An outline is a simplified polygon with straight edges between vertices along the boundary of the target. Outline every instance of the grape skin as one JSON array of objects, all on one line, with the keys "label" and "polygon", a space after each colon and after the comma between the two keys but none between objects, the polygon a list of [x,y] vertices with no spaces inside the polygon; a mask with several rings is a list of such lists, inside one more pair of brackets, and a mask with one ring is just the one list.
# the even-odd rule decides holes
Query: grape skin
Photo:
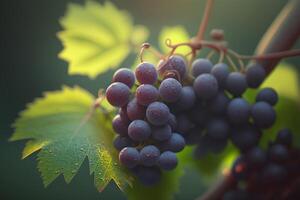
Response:
[{"label": "grape skin", "polygon": [[177,133],[173,133],[171,137],[166,141],[161,144],[162,149],[165,151],[179,152],[183,150],[185,145],[185,141],[183,137],[179,134]]},{"label": "grape skin", "polygon": [[158,167],[147,167],[141,166],[136,169],[137,170],[136,174],[139,179],[140,182],[146,186],[152,186],[158,183],[161,179],[162,174]]},{"label": "grape skin", "polygon": [[168,122],[166,123],[169,125],[170,125],[172,131],[175,131],[177,127],[177,120],[174,114],[170,113]]},{"label": "grape skin", "polygon": [[143,147],[140,152],[140,158],[141,164],[143,164],[145,166],[151,166],[155,165],[159,158],[160,154],[160,152],[158,148],[153,145],[150,145]]},{"label": "grape skin", "polygon": [[181,134],[184,134],[190,130],[195,127],[195,123],[194,125],[185,114],[181,114],[177,116],[177,120],[178,124],[176,130],[178,132]]},{"label": "grape skin", "polygon": [[159,96],[159,92],[158,91],[154,86],[147,84],[141,84],[136,90],[136,96],[137,102],[141,105],[146,106],[153,102],[157,100]]},{"label": "grape skin", "polygon": [[139,163],[140,159],[140,155],[138,151],[135,148],[131,147],[126,147],[120,151],[119,155],[119,159],[121,163],[125,166],[129,168],[134,168]]},{"label": "grape skin", "polygon": [[206,59],[199,58],[199,59],[194,60],[192,64],[192,75],[195,77],[197,77],[202,74],[206,73],[210,73],[213,67],[213,65],[210,60]]},{"label": "grape skin", "polygon": [[219,92],[216,97],[212,99],[209,103],[209,110],[213,113],[219,115],[225,114],[227,109],[228,103],[229,105],[230,100],[226,95],[224,92]]},{"label": "grape skin", "polygon": [[135,97],[134,99],[129,102],[127,106],[127,114],[129,119],[133,121],[134,120],[140,119],[144,119],[145,118],[146,108],[143,106],[137,103],[137,101]]},{"label": "grape skin", "polygon": [[242,152],[250,149],[256,145],[257,145],[260,135],[260,133],[254,127],[247,125],[246,126],[237,128],[232,131],[231,137],[233,144],[237,146]]},{"label": "grape skin", "polygon": [[116,115],[112,121],[112,126],[114,131],[118,134],[123,135],[121,136],[126,136],[128,132],[128,125],[124,123],[120,116],[121,115]]},{"label": "grape skin", "polygon": [[277,103],[278,99],[278,96],[275,90],[271,88],[265,88],[259,92],[256,97],[256,102],[263,101],[268,103],[273,106]]},{"label": "grape skin", "polygon": [[170,109],[169,111],[168,105],[167,107],[164,103],[158,102],[153,102],[147,107],[146,112],[146,117],[149,122],[153,125],[158,126],[166,124],[168,122],[170,114]]},{"label": "grape skin", "polygon": [[246,90],[248,86],[247,83],[245,75],[239,72],[231,72],[228,76],[226,80],[226,88],[232,95],[238,97],[236,96],[241,96]]},{"label": "grape skin", "polygon": [[121,151],[123,148],[128,147],[133,147],[137,145],[137,143],[136,143],[129,138],[127,137],[121,136],[117,136],[114,140],[114,142],[113,143],[115,148],[119,151]]},{"label": "grape skin", "polygon": [[235,124],[242,124],[247,122],[249,118],[250,114],[250,107],[249,103],[245,100],[241,98],[234,98],[229,104],[227,108],[227,115],[230,121],[231,122]]},{"label": "grape skin", "polygon": [[179,98],[175,105],[177,110],[182,111],[186,111],[192,108],[194,105],[196,101],[196,95],[194,89],[190,86],[184,86],[186,87],[182,87],[181,93]]},{"label": "grape skin", "polygon": [[158,161],[159,165],[163,170],[167,170],[167,171],[175,169],[178,163],[178,160],[176,154],[170,151],[166,151],[164,152],[160,155],[160,156]]},{"label": "grape skin", "polygon": [[113,83],[107,88],[106,93],[106,97],[109,103],[114,106],[116,107],[120,107],[124,106],[129,102],[130,92],[130,88],[126,85],[124,83],[118,82],[114,82],[116,83]]},{"label": "grape skin", "polygon": [[274,123],[276,119],[276,113],[272,107],[267,103],[263,102],[258,102],[254,104],[251,109],[251,115],[255,124],[259,127],[262,128],[270,128]]},{"label": "grape skin", "polygon": [[263,165],[267,160],[267,156],[265,152],[260,148],[259,147],[255,147],[250,150],[249,151],[247,154],[247,160],[249,160],[250,164],[254,166],[263,166]]},{"label": "grape skin", "polygon": [[164,141],[170,138],[172,134],[172,132],[171,128],[167,123],[166,125],[160,126],[152,127],[152,136],[155,140],[160,141]]},{"label": "grape skin", "polygon": [[159,93],[161,98],[166,102],[174,102],[178,100],[180,98],[182,87],[181,83],[176,80],[177,79],[172,78],[168,78],[164,80],[163,80],[160,85],[159,88]]},{"label": "grape skin", "polygon": [[186,73],[186,63],[184,59],[180,56],[176,55],[172,55],[167,61],[161,60],[158,65],[160,69],[159,71],[162,76],[165,72],[166,72],[170,70],[174,70],[178,72],[180,76],[179,79],[183,79],[185,77]]},{"label": "grape skin", "polygon": [[272,146],[269,151],[270,157],[273,161],[280,162],[286,161],[287,160],[289,155],[288,151],[286,147],[280,144],[276,144]]},{"label": "grape skin", "polygon": [[150,63],[146,62],[143,62],[139,64],[136,69],[135,72],[136,79],[137,79],[139,83],[144,84],[154,84],[157,80],[158,77],[156,69],[154,65]]},{"label": "grape skin", "polygon": [[133,88],[131,87],[133,86],[135,82],[135,78],[134,73],[130,70],[126,68],[121,68],[117,70],[114,74],[112,80],[112,82],[119,82],[123,83],[129,87],[129,88]]},{"label": "grape skin", "polygon": [[221,119],[214,119],[210,121],[207,128],[207,135],[214,139],[226,139],[229,135],[229,126],[227,122]]},{"label": "grape skin", "polygon": [[258,86],[262,83],[266,76],[266,74],[265,70],[261,65],[257,64],[253,64],[249,66],[248,65],[246,72],[246,79],[249,87],[252,88],[258,88]]},{"label": "grape skin", "polygon": [[194,80],[193,87],[198,97],[205,100],[213,98],[217,94],[218,90],[218,85],[217,81],[215,77],[209,74],[201,74]]},{"label": "grape skin", "polygon": [[288,129],[283,129],[281,130],[277,133],[276,142],[280,144],[287,145],[285,146],[289,146],[291,145],[293,140],[293,136],[290,130]]},{"label": "grape skin", "polygon": [[133,120],[129,125],[128,130],[128,134],[129,136],[132,140],[141,142],[144,141],[149,138],[151,134],[151,130],[150,125],[146,122],[142,120]]},{"label": "grape skin", "polygon": [[230,72],[229,73],[229,69],[227,65],[223,63],[219,63],[215,65],[214,65],[211,71],[211,74],[216,78],[218,82],[219,88],[224,88],[226,85],[226,80]]}]

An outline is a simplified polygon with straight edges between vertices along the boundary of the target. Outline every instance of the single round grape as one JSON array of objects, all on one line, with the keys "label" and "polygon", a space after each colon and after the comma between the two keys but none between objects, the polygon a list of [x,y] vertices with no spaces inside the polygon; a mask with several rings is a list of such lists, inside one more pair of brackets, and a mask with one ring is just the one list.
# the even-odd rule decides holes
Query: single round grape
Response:
[{"label": "single round grape", "polygon": [[229,121],[235,124],[243,124],[247,122],[249,118],[250,114],[250,107],[249,103],[245,100],[241,98],[236,98],[232,100],[231,100],[227,108],[227,115],[229,119]]},{"label": "single round grape", "polygon": [[126,85],[120,82],[116,82],[114,83],[113,83],[107,88],[106,93],[106,97],[109,103],[114,106],[117,107],[121,107],[125,105],[129,102],[130,92],[130,88]]},{"label": "single round grape", "polygon": [[140,105],[147,106],[151,103],[157,100],[159,96],[159,92],[158,91],[154,86],[147,84],[141,84],[136,90],[136,97],[137,101]]},{"label": "single round grape", "polygon": [[156,69],[154,65],[150,63],[146,62],[141,62],[137,67],[135,71],[135,74],[136,78],[140,84],[154,84],[157,80],[158,77]]},{"label": "single round grape", "polygon": [[202,74],[206,73],[210,73],[213,67],[213,65],[210,60],[201,58],[194,60],[192,64],[192,75],[195,77],[197,77]]},{"label": "single round grape", "polygon": [[271,160],[278,162],[282,162],[287,160],[289,156],[289,153],[287,149],[284,145],[278,144],[274,144],[276,145],[271,146],[269,150],[269,153]]},{"label": "single round grape", "polygon": [[161,60],[158,65],[159,67],[159,72],[162,76],[166,72],[170,70],[172,71],[173,70],[177,71],[180,76],[180,79],[183,79],[185,77],[187,68],[186,65],[186,63],[183,57],[176,55],[172,55],[167,61]]},{"label": "single round grape", "polygon": [[217,95],[218,91],[218,84],[216,78],[210,74],[201,74],[194,80],[193,87],[195,91],[195,92],[200,99],[204,99],[205,100],[210,99]]},{"label": "single round grape", "polygon": [[259,166],[263,166],[263,165],[267,160],[267,156],[265,152],[260,148],[259,147],[255,147],[251,149],[250,149],[248,153],[247,154],[247,159],[251,165],[256,166],[254,167]]},{"label": "single round grape", "polygon": [[286,170],[283,166],[276,164],[273,163],[266,166],[263,171],[263,180],[269,183],[275,184],[274,183],[274,182],[277,183],[281,182],[285,179],[287,175],[287,171]]},{"label": "single round grape", "polygon": [[195,127],[195,124],[191,122],[187,116],[188,115],[182,114],[181,114],[177,116],[177,126],[176,131],[182,135],[184,135],[193,128]]},{"label": "single round grape", "polygon": [[229,126],[227,122],[225,120],[221,119],[213,119],[208,123],[207,130],[207,135],[212,138],[215,139],[226,139],[229,135]]},{"label": "single round grape", "polygon": [[156,164],[159,158],[160,154],[160,152],[158,148],[153,145],[149,145],[144,147],[143,147],[140,152],[140,160],[142,165],[147,166],[152,166]]},{"label": "single round grape", "polygon": [[269,128],[273,125],[276,119],[276,113],[272,106],[267,103],[263,102],[258,102],[254,104],[251,109],[251,115],[255,124],[259,127],[264,129]]},{"label": "single round grape", "polygon": [[234,145],[235,145],[243,152],[248,150],[252,148],[257,144],[260,137],[260,133],[257,129],[252,126],[247,125],[233,130],[231,134],[231,138]]},{"label": "single round grape", "polygon": [[137,176],[140,182],[146,186],[152,186],[158,183],[161,179],[162,174],[159,168],[155,167],[149,167],[139,166],[137,170]]},{"label": "single round grape", "polygon": [[150,137],[151,133],[151,129],[149,124],[146,122],[142,120],[133,120],[129,125],[128,130],[128,134],[129,136],[132,140],[141,142],[146,140]]},{"label": "single round grape", "polygon": [[137,149],[136,149],[132,147],[126,147],[122,149],[119,154],[119,159],[121,163],[122,164],[127,167],[130,168],[136,167],[140,160],[140,155]]},{"label": "single round grape", "polygon": [[121,119],[120,115],[116,115],[113,119],[112,121],[112,125],[113,129],[116,133],[121,135],[123,136],[127,135],[128,131],[127,128],[128,130],[128,124],[124,123],[125,122]]},{"label": "single round grape", "polygon": [[168,107],[168,106],[163,103],[159,102],[153,102],[147,107],[146,112],[146,116],[148,121],[152,124],[157,126],[167,124],[167,123],[169,120],[170,115],[170,111]]},{"label": "single round grape", "polygon": [[224,92],[219,92],[209,103],[209,110],[213,113],[219,115],[225,114],[227,109],[228,103],[229,105],[230,100]]},{"label": "single round grape", "polygon": [[172,78],[168,78],[164,80],[163,80],[160,85],[159,88],[159,93],[162,99],[167,102],[174,102],[178,100],[180,98],[182,87],[181,83],[176,80],[177,79]]},{"label": "single round grape", "polygon": [[128,103],[127,108],[127,114],[129,119],[133,121],[134,120],[140,119],[144,119],[145,118],[146,108],[143,106],[137,103],[137,101],[135,97],[134,99],[133,99]]},{"label": "single round grape", "polygon": [[284,129],[280,130],[277,134],[276,141],[277,143],[289,146],[292,145],[293,137],[293,136],[290,130],[288,129]]},{"label": "single round grape", "polygon": [[126,105],[120,108],[119,109],[119,114],[121,118],[121,119],[126,125],[130,125],[129,124],[131,121],[128,116],[127,113],[127,106]]},{"label": "single round grape", "polygon": [[170,151],[166,151],[162,153],[159,158],[158,163],[160,167],[164,170],[168,170],[167,171],[175,169],[178,163],[178,160],[176,154]]},{"label": "single round grape", "polygon": [[228,76],[226,80],[226,89],[234,96],[241,96],[246,90],[248,86],[247,87],[247,83],[245,75],[239,72],[231,72]]},{"label": "single round grape", "polygon": [[177,133],[173,133],[171,137],[168,140],[164,141],[161,145],[162,149],[165,151],[179,152],[183,150],[185,145],[185,141],[183,137],[179,134]]},{"label": "single round grape", "polygon": [[123,148],[128,147],[133,147],[137,145],[138,144],[129,138],[125,136],[126,137],[122,136],[118,136],[115,138],[113,143],[115,148],[119,151],[121,151]]},{"label": "single round grape", "polygon": [[135,79],[134,73],[129,69],[125,68],[121,68],[117,70],[114,74],[112,80],[112,82],[119,82],[123,83],[129,87],[130,89],[134,85]]},{"label": "single round grape", "polygon": [[152,136],[155,140],[159,141],[163,141],[169,139],[171,137],[172,133],[171,127],[167,124],[166,125],[160,126],[158,126],[152,127]]},{"label": "single round grape", "polygon": [[183,87],[182,88],[181,93],[179,98],[175,105],[176,109],[180,111],[186,111],[192,108],[194,105],[196,101],[196,95],[194,91],[193,87],[189,86],[185,86]]},{"label": "single round grape", "polygon": [[200,126],[206,126],[207,123],[211,117],[211,112],[206,108],[208,107],[200,104],[198,104],[198,105],[194,107],[195,108],[191,110],[189,114],[189,117],[192,122]]},{"label": "single round grape", "polygon": [[175,116],[176,115],[174,115],[171,113],[170,112],[168,123],[167,121],[168,126],[169,124],[170,126],[172,130],[172,131],[176,130],[177,126],[177,120]]},{"label": "single round grape", "polygon": [[261,65],[257,64],[253,64],[249,66],[248,65],[246,72],[246,79],[249,87],[252,88],[258,88],[258,86],[262,83],[266,76],[266,74],[265,70]]},{"label": "single round grape", "polygon": [[225,88],[226,86],[226,80],[230,72],[228,66],[224,63],[219,63],[215,65],[214,65],[211,71],[211,74],[215,77],[218,82],[219,88]]},{"label": "single round grape", "polygon": [[271,88],[265,88],[259,92],[256,97],[256,102],[258,102],[263,101],[268,103],[273,106],[277,103],[278,99],[278,96],[275,90]]}]

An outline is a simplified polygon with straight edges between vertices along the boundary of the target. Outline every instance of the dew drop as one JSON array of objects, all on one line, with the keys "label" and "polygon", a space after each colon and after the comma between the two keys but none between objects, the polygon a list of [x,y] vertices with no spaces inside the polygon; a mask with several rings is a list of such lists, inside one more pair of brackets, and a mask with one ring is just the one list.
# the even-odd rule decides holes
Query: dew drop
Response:
[{"label": "dew drop", "polygon": [[76,173],[76,170],[72,170],[71,173],[74,174]]},{"label": "dew drop", "polygon": [[59,174],[60,172],[61,171],[57,170],[56,169],[55,174]]},{"label": "dew drop", "polygon": [[75,165],[76,166],[78,166],[80,164],[76,162]]},{"label": "dew drop", "polygon": [[84,148],[80,148],[81,151],[84,151]]}]

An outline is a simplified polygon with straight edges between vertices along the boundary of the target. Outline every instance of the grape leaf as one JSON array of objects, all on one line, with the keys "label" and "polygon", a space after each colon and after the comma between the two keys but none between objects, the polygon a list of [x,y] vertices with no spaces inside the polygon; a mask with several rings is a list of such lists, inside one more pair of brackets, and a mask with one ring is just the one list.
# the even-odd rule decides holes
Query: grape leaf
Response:
[{"label": "grape leaf", "polygon": [[[86,91],[78,87],[71,88],[65,86],[62,91],[50,92],[46,93],[43,98],[38,99],[28,106],[28,108],[20,114],[14,125],[15,131],[10,141],[23,140],[29,140],[26,145],[23,152],[22,159],[39,150],[38,157],[38,168],[40,172],[45,186],[47,186],[62,174],[68,184],[76,174],[87,156],[89,162],[90,172],[94,174],[94,182],[99,191],[103,190],[108,183],[112,180],[117,184],[120,189],[124,190],[131,180],[127,173],[122,169],[118,163],[117,154],[112,145],[113,135],[111,128],[110,121],[104,113],[99,110],[95,110],[92,114],[90,111],[94,101],[94,97]],[[85,118],[90,112],[90,118]]]},{"label": "grape leaf", "polygon": [[[160,33],[159,40],[160,47],[161,49],[164,53],[168,53],[171,49],[170,48],[166,46],[165,41],[166,43],[166,39],[170,39],[172,43],[173,44],[185,42],[188,42],[190,39],[190,37],[188,33],[184,27],[182,26],[176,26],[172,27],[164,27]],[[186,46],[178,47],[175,53],[184,55],[190,52],[190,48]]]},{"label": "grape leaf", "polygon": [[105,72],[112,67],[114,68],[120,65],[136,45],[138,46],[146,40],[149,34],[147,29],[143,26],[134,26],[131,18],[128,13],[117,9],[112,3],[107,2],[102,5],[94,1],[87,1],[84,6],[72,3],[68,7],[67,13],[60,21],[61,24],[64,30],[58,34],[58,36],[62,42],[64,47],[63,51],[59,55],[59,57],[69,62],[68,73],[72,75],[76,74],[89,76],[90,78],[94,78],[98,75]]}]

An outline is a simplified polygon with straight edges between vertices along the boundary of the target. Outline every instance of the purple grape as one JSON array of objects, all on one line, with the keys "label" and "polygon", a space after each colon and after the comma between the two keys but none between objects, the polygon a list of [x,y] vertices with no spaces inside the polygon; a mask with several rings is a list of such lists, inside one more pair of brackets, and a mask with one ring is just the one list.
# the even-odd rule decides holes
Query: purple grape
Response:
[{"label": "purple grape", "polygon": [[196,101],[196,95],[193,89],[194,88],[190,86],[186,86],[182,88],[180,96],[178,100],[175,105],[177,110],[182,111],[186,111],[192,108],[194,105]]},{"label": "purple grape", "polygon": [[152,127],[152,136],[155,140],[159,141],[163,141],[169,139],[171,137],[172,133],[171,127],[167,124],[166,125],[160,126]]},{"label": "purple grape", "polygon": [[135,76],[139,83],[144,84],[154,84],[157,80],[158,77],[156,69],[154,65],[146,62],[143,62],[139,64],[135,71]]},{"label": "purple grape", "polygon": [[139,179],[140,182],[146,186],[152,186],[158,183],[161,179],[162,174],[159,168],[155,167],[144,167],[140,166],[142,167],[138,167],[137,171],[137,175]]},{"label": "purple grape", "polygon": [[228,141],[227,139],[210,139],[210,143],[209,141],[210,146],[209,148],[211,152],[215,153],[216,154],[220,153],[227,147]]},{"label": "purple grape", "polygon": [[144,147],[143,147],[140,152],[140,160],[142,165],[147,166],[152,166],[156,164],[159,158],[160,154],[160,152],[158,148],[153,145],[149,145]]},{"label": "purple grape", "polygon": [[226,64],[222,63],[219,63],[214,66],[213,67],[211,71],[211,74],[215,77],[218,82],[219,89],[220,88],[225,88],[226,84],[226,81],[228,76],[230,72],[228,66]]},{"label": "purple grape", "polygon": [[125,124],[129,125],[129,124],[131,121],[128,116],[127,113],[127,106],[123,106],[122,108],[119,108],[119,114],[121,118],[121,119]]},{"label": "purple grape", "polygon": [[248,153],[247,154],[247,159],[251,165],[255,166],[253,167],[263,166],[263,164],[267,161],[267,157],[265,152],[260,148],[259,147],[255,147],[251,149],[250,149]]},{"label": "purple grape", "polygon": [[226,89],[234,96],[241,96],[246,90],[248,86],[247,87],[247,83],[245,75],[239,72],[231,72],[228,76],[226,80]]},{"label": "purple grape", "polygon": [[133,121],[134,120],[140,119],[144,119],[145,118],[146,108],[143,106],[137,103],[137,101],[135,97],[134,99],[129,102],[127,106],[127,114],[129,119]]},{"label": "purple grape", "polygon": [[197,77],[202,74],[206,73],[210,73],[212,69],[213,65],[208,59],[204,59],[200,58],[195,60],[194,60],[192,64],[192,75],[195,77]]},{"label": "purple grape", "polygon": [[161,148],[165,151],[179,152],[183,150],[185,145],[185,141],[183,137],[179,134],[177,133],[173,133],[171,137],[167,140],[161,144]]},{"label": "purple grape", "polygon": [[141,84],[136,90],[136,97],[137,101],[140,105],[147,106],[151,103],[157,100],[159,96],[159,92],[158,91],[154,86],[147,84]]},{"label": "purple grape", "polygon": [[133,147],[137,145],[138,144],[130,139],[130,138],[122,136],[117,136],[114,140],[114,142],[113,143],[115,148],[119,151],[121,151],[123,148],[128,147]]},{"label": "purple grape", "polygon": [[224,92],[219,92],[216,97],[213,98],[209,103],[209,110],[213,113],[219,115],[225,114],[227,109],[228,103],[229,105],[230,100],[226,95]]},{"label": "purple grape", "polygon": [[126,85],[122,83],[118,82],[114,82],[116,83],[113,83],[107,88],[106,93],[106,97],[109,103],[114,106],[116,107],[120,107],[124,106],[129,102],[130,92],[130,88]]},{"label": "purple grape", "polygon": [[271,88],[265,88],[259,92],[256,97],[256,102],[264,101],[264,102],[268,103],[273,106],[276,104],[278,100],[278,96],[275,90]]},{"label": "purple grape", "polygon": [[119,159],[121,163],[122,164],[127,167],[130,168],[134,168],[138,164],[140,160],[140,155],[136,148],[130,147],[126,147],[122,149],[119,154]]},{"label": "purple grape", "polygon": [[177,126],[177,120],[175,116],[176,115],[174,115],[171,113],[170,112],[168,123],[167,121],[168,126],[169,124],[170,126],[172,130],[172,131],[176,130]]},{"label": "purple grape", "polygon": [[128,132],[128,124],[124,123],[125,122],[121,119],[120,115],[116,115],[112,121],[112,126],[114,131],[118,134],[123,135],[121,136],[126,136]]},{"label": "purple grape", "polygon": [[167,124],[169,120],[170,115],[170,111],[168,107],[168,106],[163,103],[159,102],[154,102],[150,104],[146,110],[146,116],[148,121],[153,125],[157,126]]},{"label": "purple grape", "polygon": [[288,129],[283,129],[281,130],[277,133],[276,142],[280,144],[282,144],[288,146],[292,145],[293,137],[293,136],[290,130]]},{"label": "purple grape", "polygon": [[208,123],[207,130],[207,135],[212,138],[217,140],[226,139],[229,135],[229,126],[227,122],[225,120],[221,119],[213,119]]},{"label": "purple grape", "polygon": [[228,104],[227,111],[227,115],[229,119],[229,121],[235,124],[242,124],[247,123],[250,115],[250,107],[249,103],[245,100],[241,98],[235,98]]},{"label": "purple grape", "polygon": [[177,71],[180,76],[180,79],[183,79],[185,77],[186,73],[186,63],[184,59],[180,56],[176,55],[172,55],[167,61],[159,61],[161,62],[157,65],[161,67],[159,71],[162,76],[165,72],[174,70]]},{"label": "purple grape", "polygon": [[257,64],[253,64],[249,66],[248,65],[246,72],[246,79],[249,87],[252,88],[258,88],[258,86],[262,83],[266,76],[266,74],[265,70],[261,65]]},{"label": "purple grape", "polygon": [[258,102],[254,104],[251,109],[251,115],[255,124],[256,125],[261,128],[265,128],[263,129],[269,128],[273,125],[276,119],[276,113],[272,106],[267,103],[263,102]]},{"label": "purple grape", "polygon": [[163,170],[167,170],[167,171],[175,169],[178,163],[178,160],[176,154],[170,151],[166,151],[164,152],[160,155],[160,156],[158,161],[159,165]]},{"label": "purple grape", "polygon": [[151,129],[149,124],[146,122],[142,120],[135,120],[131,122],[128,128],[128,134],[129,136],[132,140],[141,142],[146,140],[150,137],[151,133]]},{"label": "purple grape", "polygon": [[112,80],[112,82],[119,82],[123,83],[129,87],[130,89],[134,85],[135,79],[134,73],[129,69],[125,68],[120,68],[122,69],[118,69],[114,74]]},{"label": "purple grape", "polygon": [[185,114],[181,114],[177,116],[177,126],[176,131],[183,135],[193,128],[195,127],[195,123],[194,125]]},{"label": "purple grape", "polygon": [[278,144],[276,144],[270,147],[272,148],[269,149],[269,153],[271,160],[278,162],[282,162],[287,160],[289,156],[289,153],[287,149],[284,145]]},{"label": "purple grape", "polygon": [[200,143],[198,142],[202,139],[203,133],[203,129],[200,127],[196,127],[194,128],[188,132],[184,134],[184,138],[186,143],[186,145],[194,145],[198,143]]},{"label": "purple grape", "polygon": [[242,152],[246,151],[254,147],[258,143],[260,136],[260,132],[255,128],[251,126],[247,125],[246,126],[238,128],[232,131],[231,137],[233,144],[237,146]]},{"label": "purple grape", "polygon": [[264,168],[263,173],[263,180],[268,183],[272,183],[272,184],[281,182],[285,179],[287,175],[287,171],[286,170],[283,166],[276,164],[271,163]]},{"label": "purple grape", "polygon": [[194,87],[195,92],[200,99],[204,99],[205,100],[210,99],[217,95],[218,89],[218,85],[217,81],[215,77],[209,74],[200,74],[195,80],[193,84],[193,89]]},{"label": "purple grape", "polygon": [[162,99],[166,102],[175,102],[180,98],[182,87],[181,83],[176,80],[177,79],[172,78],[168,78],[164,80],[163,80],[160,85],[159,88],[159,93]]}]

